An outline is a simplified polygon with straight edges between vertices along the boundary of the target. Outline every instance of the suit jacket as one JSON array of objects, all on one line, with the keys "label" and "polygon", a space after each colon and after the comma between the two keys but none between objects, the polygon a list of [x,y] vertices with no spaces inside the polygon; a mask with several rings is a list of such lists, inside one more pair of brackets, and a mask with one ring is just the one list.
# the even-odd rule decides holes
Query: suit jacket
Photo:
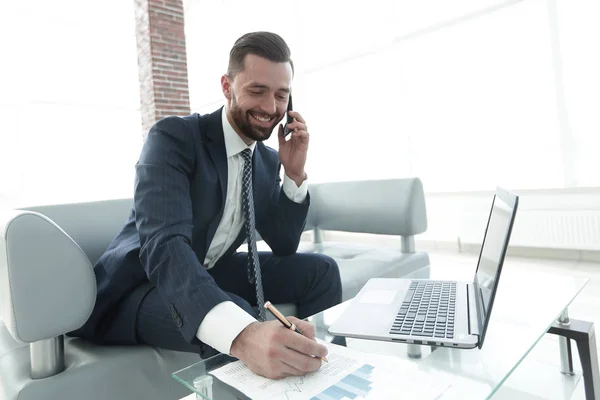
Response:
[{"label": "suit jacket", "polygon": [[[151,128],[136,166],[134,203],[130,216],[121,231],[94,267],[97,283],[97,300],[92,314],[84,326],[72,334],[100,342],[115,341],[121,344],[136,344],[135,321],[139,305],[149,290],[155,285],[186,341],[190,343],[197,341],[196,333],[205,315],[218,303],[229,300],[237,302],[220,289],[202,264],[223,214],[227,187],[227,159],[220,110],[208,115],[195,114],[185,117],[169,117],[158,122]],[[276,255],[289,255],[297,250],[304,227],[310,200],[309,195],[301,205],[287,198],[281,188],[278,152],[258,142],[253,154],[253,195],[257,230]],[[117,340],[104,337],[115,318],[116,313],[119,321],[127,321]],[[229,254],[239,247],[246,238],[243,230],[229,250]],[[123,308],[120,301],[125,301],[127,305]]]}]

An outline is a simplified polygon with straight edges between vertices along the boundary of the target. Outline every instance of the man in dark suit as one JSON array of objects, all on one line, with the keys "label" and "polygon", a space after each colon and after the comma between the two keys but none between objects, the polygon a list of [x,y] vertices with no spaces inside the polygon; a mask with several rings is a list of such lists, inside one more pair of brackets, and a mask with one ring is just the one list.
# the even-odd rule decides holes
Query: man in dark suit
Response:
[{"label": "man in dark suit", "polygon": [[[298,318],[303,318],[340,303],[341,285],[337,264],[324,255],[296,253],[305,223],[310,200],[305,169],[309,138],[306,122],[298,112],[289,113],[295,120],[285,127],[293,132],[284,138],[281,122],[285,114],[292,85],[293,67],[288,46],[277,34],[256,31],[240,37],[231,49],[228,70],[221,80],[226,106],[211,114],[164,118],[151,128],[136,166],[134,204],[129,220],[94,267],[98,288],[95,308],[84,326],[72,334],[105,344],[146,344],[179,351],[194,352],[206,357],[218,351],[240,358],[256,373],[273,378],[303,374],[320,368],[319,356],[326,356],[327,349],[315,341],[287,330],[277,321],[264,322],[263,299],[276,303],[294,302],[297,306]],[[262,144],[278,126],[279,148],[276,152]],[[256,253],[255,228],[273,251]],[[314,339],[314,326],[291,316],[292,321]],[[236,252],[246,239],[249,253]],[[282,183],[280,177],[281,164],[285,173]]]}]

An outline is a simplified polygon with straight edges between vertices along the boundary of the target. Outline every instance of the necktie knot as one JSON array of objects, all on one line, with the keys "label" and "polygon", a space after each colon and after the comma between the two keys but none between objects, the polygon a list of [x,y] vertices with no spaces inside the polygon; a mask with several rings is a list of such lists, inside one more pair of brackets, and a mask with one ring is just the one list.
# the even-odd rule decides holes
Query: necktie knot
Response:
[{"label": "necktie knot", "polygon": [[249,148],[245,148],[241,153],[246,163],[250,162],[252,158],[252,150]]}]

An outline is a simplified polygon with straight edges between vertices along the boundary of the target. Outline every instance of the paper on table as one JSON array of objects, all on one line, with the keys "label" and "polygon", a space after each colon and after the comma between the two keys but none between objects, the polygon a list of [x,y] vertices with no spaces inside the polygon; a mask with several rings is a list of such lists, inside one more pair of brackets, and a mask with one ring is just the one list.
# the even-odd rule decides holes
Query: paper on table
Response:
[{"label": "paper on table", "polygon": [[418,399],[423,400],[439,398],[439,395],[447,389],[449,385],[432,379],[426,374],[408,370],[397,364],[393,358],[372,355],[322,341],[328,348],[328,363],[324,363],[319,370],[301,377],[289,377],[279,380],[272,380],[254,374],[240,361],[236,361],[211,372],[216,378],[240,391],[252,399],[296,400],[303,399],[319,400],[324,399],[378,399],[401,394],[403,399]]}]

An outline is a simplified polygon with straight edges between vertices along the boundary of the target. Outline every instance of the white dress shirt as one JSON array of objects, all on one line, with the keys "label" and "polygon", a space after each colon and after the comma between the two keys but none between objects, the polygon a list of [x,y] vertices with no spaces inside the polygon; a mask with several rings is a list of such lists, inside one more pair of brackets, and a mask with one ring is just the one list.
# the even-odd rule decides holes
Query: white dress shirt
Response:
[{"label": "white dress shirt", "polygon": [[[242,179],[244,160],[241,153],[244,149],[249,148],[254,151],[256,143],[246,145],[230,124],[227,118],[227,107],[223,107],[222,120],[228,167],[228,180],[224,211],[222,217],[206,255],[204,264],[207,269],[213,268],[215,264],[231,246],[243,227],[244,221],[242,206]],[[219,304],[209,311],[201,323],[197,333],[198,339],[224,354],[229,354],[232,342],[244,328],[257,320],[232,301],[227,301]],[[303,202],[307,195],[307,184],[306,180],[299,186],[285,174],[282,186],[284,192],[289,199],[297,203]]]}]

